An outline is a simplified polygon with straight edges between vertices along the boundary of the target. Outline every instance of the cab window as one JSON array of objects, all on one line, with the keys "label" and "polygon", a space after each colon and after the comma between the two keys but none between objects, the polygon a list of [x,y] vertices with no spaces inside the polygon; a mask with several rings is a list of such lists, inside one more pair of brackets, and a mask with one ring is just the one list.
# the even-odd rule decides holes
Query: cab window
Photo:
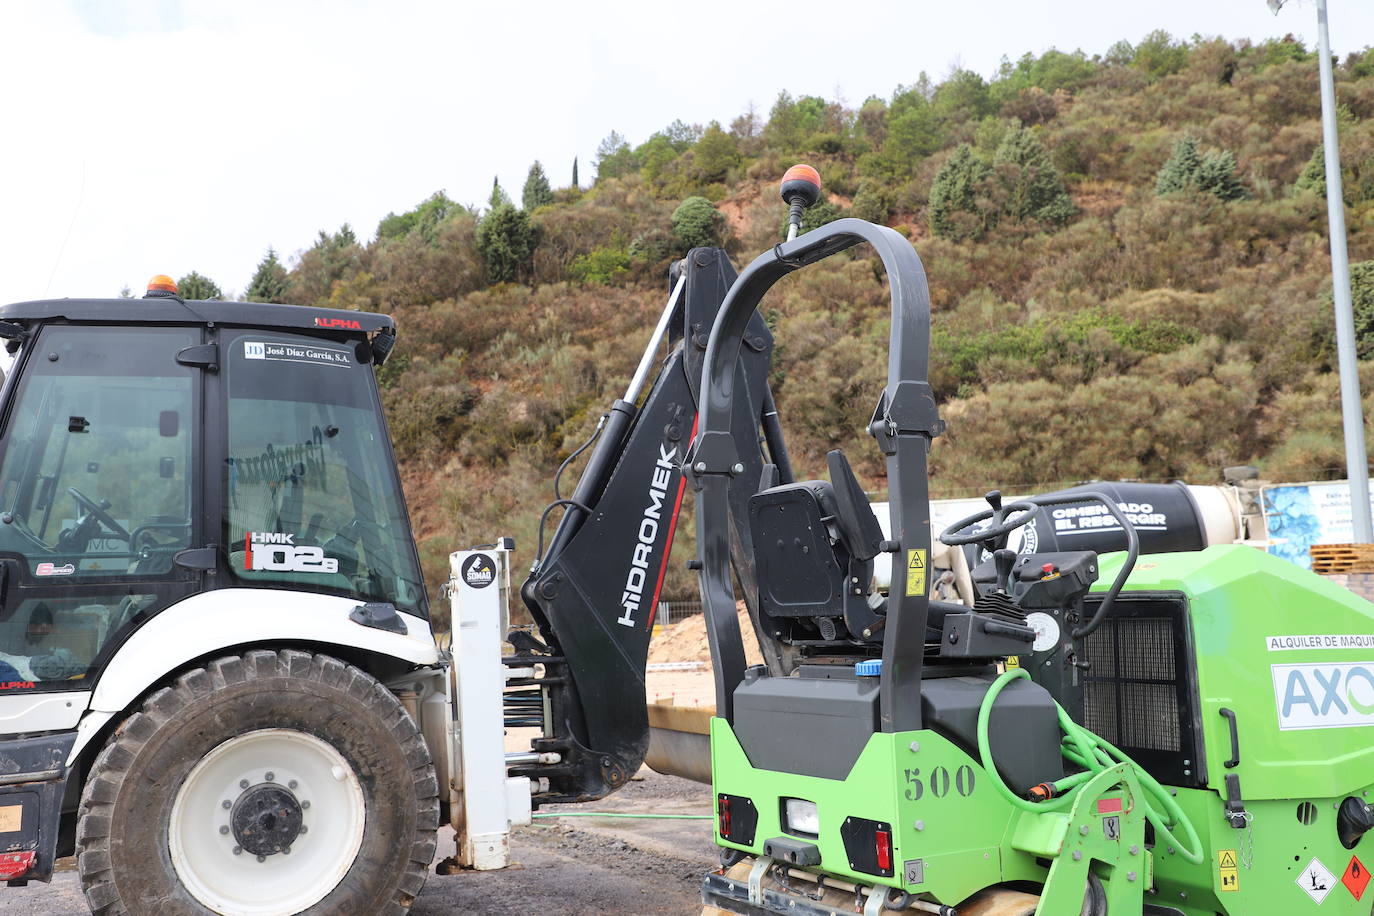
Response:
[{"label": "cab window", "polygon": [[371,366],[358,361],[354,345],[299,335],[245,331],[225,341],[225,370],[228,398],[228,450],[223,477],[228,567],[242,586],[286,587],[390,603],[410,613],[424,614],[424,596],[406,513],[380,411]]},{"label": "cab window", "polygon": [[21,376],[13,385],[0,467],[0,556],[4,563],[4,600],[0,607],[0,691],[80,688],[94,671],[102,648],[185,591],[185,573],[172,563],[176,553],[192,546],[193,436],[197,423],[194,371],[175,362],[178,351],[199,342],[199,332],[192,329],[47,326],[30,345]]},{"label": "cab window", "polygon": [[22,555],[29,575],[42,579],[80,580],[112,576],[145,577],[169,572],[175,552],[190,547],[193,407],[193,371],[175,362],[176,352],[197,342],[195,332],[185,329],[48,327],[37,340],[18,388],[0,470],[0,551]]}]

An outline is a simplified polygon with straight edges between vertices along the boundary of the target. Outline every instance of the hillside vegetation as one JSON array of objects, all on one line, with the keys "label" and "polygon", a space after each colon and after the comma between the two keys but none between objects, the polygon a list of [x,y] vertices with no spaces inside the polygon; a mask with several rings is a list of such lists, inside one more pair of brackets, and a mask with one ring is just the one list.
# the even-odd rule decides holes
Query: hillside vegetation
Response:
[{"label": "hillside vegetation", "polygon": [[[519,194],[496,187],[485,207],[463,207],[441,193],[382,221],[368,242],[348,227],[324,233],[286,267],[270,252],[248,289],[258,299],[393,313],[402,329],[397,354],[382,372],[384,393],[431,584],[442,580],[447,551],[513,533],[527,563],[555,468],[590,433],[606,405],[622,392],[664,300],[667,265],[692,245],[722,244],[740,266],[780,238],[785,210],[775,193],[785,168],[802,160],[820,169],[829,196],[807,214],[811,225],[848,214],[891,225],[910,238],[927,267],[934,311],[933,382],[949,425],[930,461],[935,495],[968,495],[992,485],[1018,489],[1096,478],[1216,480],[1222,466],[1253,462],[1275,480],[1339,476],[1341,464],[1316,56],[1293,39],[1253,44],[1153,34],[1095,56],[1055,51],[1006,62],[993,80],[958,70],[936,84],[925,77],[857,105],[783,94],[769,108],[701,127],[675,122],[637,145],[613,133],[583,170],[593,185],[557,187],[537,162]],[[772,381],[799,474],[822,475],[826,450],[843,446],[867,488],[885,492],[881,456],[863,430],[886,373],[887,301],[878,262],[861,250],[788,277],[764,303],[778,342]],[[1374,50],[1338,62],[1342,165],[1363,356],[1374,356]],[[1364,390],[1374,395],[1374,362],[1365,362]],[[669,588],[688,591],[693,583],[678,569]]]}]

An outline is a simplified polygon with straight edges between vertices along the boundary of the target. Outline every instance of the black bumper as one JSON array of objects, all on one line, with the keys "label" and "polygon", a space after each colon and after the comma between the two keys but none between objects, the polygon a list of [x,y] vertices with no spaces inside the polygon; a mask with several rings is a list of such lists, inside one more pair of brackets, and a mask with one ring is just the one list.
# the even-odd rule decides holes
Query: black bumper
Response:
[{"label": "black bumper", "polygon": [[[0,871],[0,876],[13,881],[50,880],[54,868],[61,825],[62,805],[69,775],[66,761],[77,737],[74,731],[35,737],[0,740],[0,865],[8,866]],[[16,861],[28,865],[16,872]]]}]

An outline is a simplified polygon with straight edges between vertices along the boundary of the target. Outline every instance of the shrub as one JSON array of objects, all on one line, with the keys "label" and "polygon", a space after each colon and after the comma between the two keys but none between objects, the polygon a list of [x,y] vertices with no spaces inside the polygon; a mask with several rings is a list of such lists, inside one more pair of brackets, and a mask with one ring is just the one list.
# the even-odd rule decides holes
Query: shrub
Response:
[{"label": "shrub", "polygon": [[1186,65],[1188,57],[1188,47],[1186,43],[1176,42],[1168,32],[1161,30],[1155,30],[1147,35],[1135,48],[1131,61],[1133,65],[1147,74],[1153,81],[1180,71]]},{"label": "shrub", "polygon": [[875,223],[882,224],[886,222],[891,208],[890,199],[882,184],[866,181],[861,183],[859,192],[854,198],[851,208],[851,215]]},{"label": "shrub", "polygon": [[614,247],[600,247],[575,259],[570,267],[569,273],[572,279],[585,283],[607,285],[622,281],[627,276],[630,263],[630,252],[623,245]]},{"label": "shrub", "polygon": [[628,249],[628,254],[631,260],[655,264],[678,254],[680,243],[670,230],[656,227],[635,237]]},{"label": "shrub", "polygon": [[725,217],[705,197],[689,197],[680,204],[673,214],[671,219],[674,234],[686,248],[718,246],[723,238],[726,223]]}]

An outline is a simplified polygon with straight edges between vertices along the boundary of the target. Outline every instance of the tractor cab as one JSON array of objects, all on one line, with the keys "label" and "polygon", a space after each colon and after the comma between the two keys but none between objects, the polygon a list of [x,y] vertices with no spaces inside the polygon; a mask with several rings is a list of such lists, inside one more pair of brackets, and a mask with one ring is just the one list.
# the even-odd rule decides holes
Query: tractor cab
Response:
[{"label": "tractor cab", "polygon": [[88,690],[127,635],[165,608],[198,593],[233,587],[343,596],[425,618],[425,597],[372,370],[390,350],[395,328],[387,316],[256,303],[182,301],[167,278],[157,278],[145,299],[35,301],[0,308],[0,329],[9,361],[0,410],[0,695]]}]

